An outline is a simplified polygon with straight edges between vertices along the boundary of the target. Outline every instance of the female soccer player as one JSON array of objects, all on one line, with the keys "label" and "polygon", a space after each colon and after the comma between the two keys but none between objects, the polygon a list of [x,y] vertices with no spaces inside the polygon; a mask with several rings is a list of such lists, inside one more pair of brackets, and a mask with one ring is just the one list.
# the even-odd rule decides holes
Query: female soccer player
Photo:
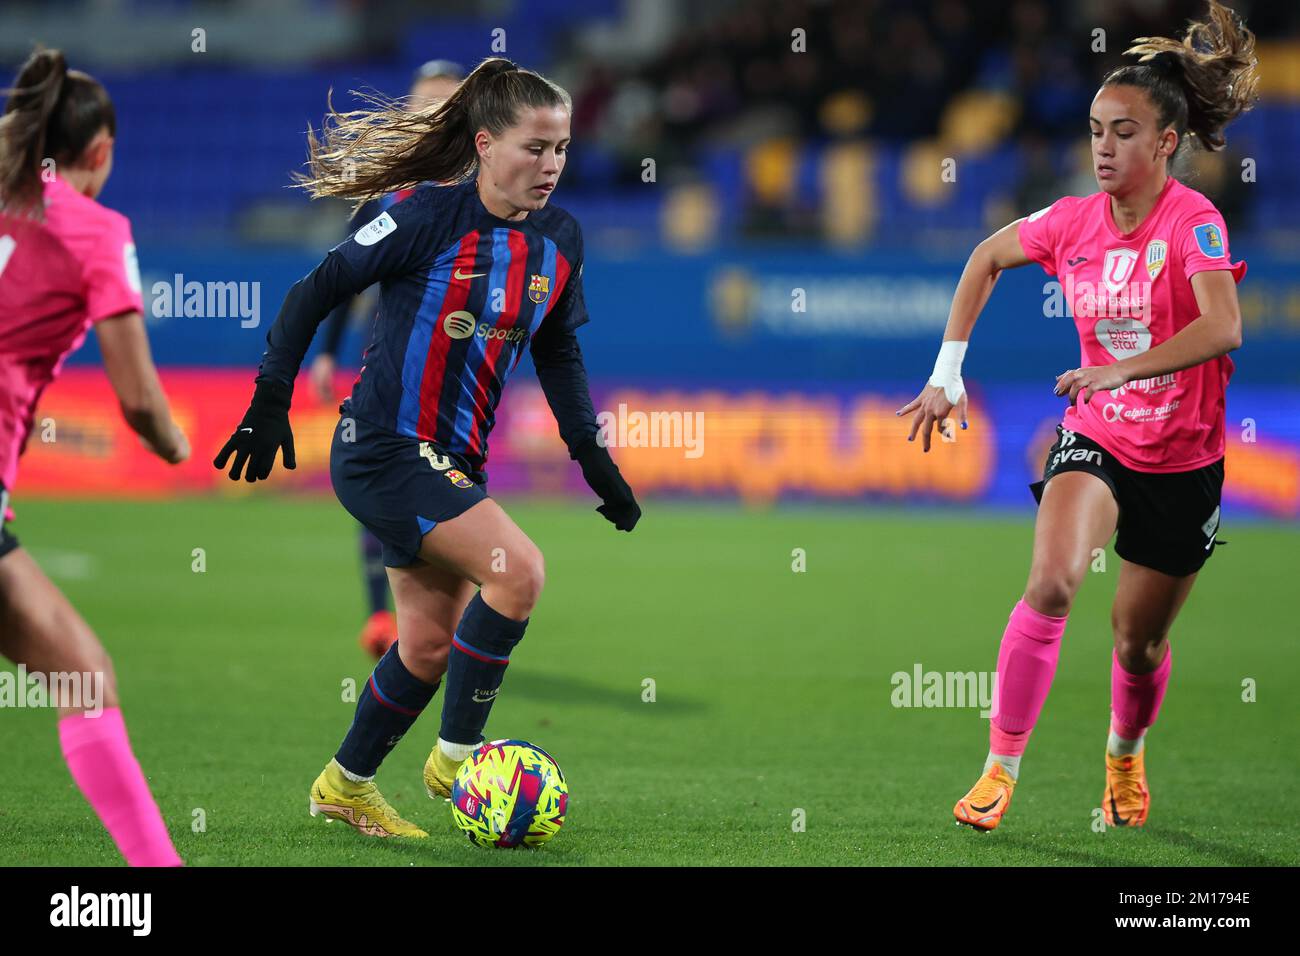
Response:
[{"label": "female soccer player", "polygon": [[574,217],[547,203],[565,164],[571,109],[569,95],[545,78],[499,57],[482,61],[440,107],[411,114],[394,103],[334,117],[320,141],[311,136],[309,189],[314,196],[342,196],[362,200],[424,183],[409,197],[361,228],[292,288],[271,330],[249,411],[213,463],[235,479],[266,479],[281,448],[287,469],[296,466],[288,415],[294,378],[318,324],[338,302],[380,281],[380,309],[363,367],[337,426],[331,453],[332,484],[343,506],[381,540],[396,609],[399,639],[371,673],[343,744],[310,789],[310,812],[343,820],[367,835],[425,837],[427,833],[399,816],[375,788],[376,768],[446,681],[441,730],[423,771],[428,795],[448,797],[457,768],[479,743],[512,650],[523,635],[543,585],[543,559],[537,547],[486,492],[487,441],[503,385],[529,344],[539,379],[567,446],[602,503],[597,510],[623,532],[633,530],[641,511],[598,435],[576,331],[588,318],[582,292],[583,238]]},{"label": "female soccer player", "polygon": [[989,751],[980,780],[954,807],[957,821],[986,831],[997,828],[1010,803],[1024,749],[1050,688],[1069,611],[1094,554],[1119,530],[1115,548],[1122,561],[1113,609],[1112,716],[1106,754],[1105,818],[1111,826],[1142,826],[1151,803],[1143,762],[1143,737],[1156,719],[1170,674],[1169,629],[1215,544],[1224,471],[1225,388],[1234,366],[1227,354],[1241,345],[1241,324],[1235,287],[1246,267],[1231,262],[1223,219],[1208,199],[1169,176],[1168,167],[1190,133],[1208,150],[1223,148],[1225,125],[1252,104],[1257,83],[1253,36],[1226,7],[1210,0],[1208,19],[1191,25],[1184,39],[1139,38],[1126,53],[1141,58],[1108,74],[1091,105],[1092,156],[1100,191],[1084,198],[1068,197],[1001,230],[978,245],[959,281],[938,359],[928,386],[897,414],[913,413],[909,441],[920,431],[927,452],[933,427],[957,408],[962,429],[966,427],[966,399],[959,369],[969,336],[1001,270],[1035,262],[1062,281],[1081,339],[1081,367],[1059,375],[1055,392],[1071,399],[1040,481],[1031,487],[1040,504],[1027,587],[1010,616],[999,651]]},{"label": "female soccer player", "polygon": [[[397,639],[396,621],[388,607],[389,585],[382,558],[382,542],[364,527],[360,526],[363,578],[370,611],[361,631],[359,642],[364,649],[378,660]],[[353,306],[352,299],[346,299],[333,309],[323,322],[320,347],[309,368],[309,376],[314,390],[323,404],[334,403],[334,380],[340,344]],[[463,78],[463,68],[453,61],[437,59],[426,62],[415,73],[406,102],[407,108],[416,111],[439,105],[452,93]],[[408,197],[414,189],[405,189],[364,203],[352,215],[348,230],[349,234],[395,204]]]},{"label": "female soccer player", "polygon": [[94,701],[61,699],[58,728],[62,750],[73,778],[130,865],[155,866],[181,864],[127,737],[108,654],[87,624],[4,526],[13,517],[7,506],[40,395],[94,325],[106,370],[126,420],[150,450],[169,463],[178,464],[189,456],[189,443],[173,421],[151,357],[142,316],[141,287],[128,220],[95,202],[111,171],[115,125],[114,106],[102,85],[84,72],[69,70],[60,51],[36,50],[20,70],[0,122],[0,653],[34,673],[102,675],[102,714]]}]

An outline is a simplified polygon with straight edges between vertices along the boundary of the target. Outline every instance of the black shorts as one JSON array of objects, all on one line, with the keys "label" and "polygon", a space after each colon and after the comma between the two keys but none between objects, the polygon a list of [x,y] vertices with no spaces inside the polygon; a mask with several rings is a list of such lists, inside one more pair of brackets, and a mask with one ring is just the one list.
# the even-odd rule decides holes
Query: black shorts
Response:
[{"label": "black shorts", "polygon": [[0,482],[0,559],[20,546],[17,538],[12,535],[7,528],[6,517],[8,506],[8,494],[2,482]]},{"label": "black shorts", "polygon": [[1044,486],[1055,474],[1081,470],[1095,475],[1108,484],[1119,506],[1116,552],[1122,559],[1179,578],[1199,571],[1217,546],[1216,535],[1219,525],[1224,469],[1223,459],[1190,471],[1171,473],[1147,473],[1128,468],[1096,442],[1082,434],[1057,426],[1058,439],[1047,455],[1043,479],[1030,485],[1036,500],[1041,501]]},{"label": "black shorts", "polygon": [[463,457],[445,451],[428,442],[397,435],[353,417],[346,403],[334,434],[330,458],[331,482],[342,505],[381,542],[384,566],[401,567],[415,563],[423,536],[438,524],[456,517],[488,496],[485,475],[473,469]]}]

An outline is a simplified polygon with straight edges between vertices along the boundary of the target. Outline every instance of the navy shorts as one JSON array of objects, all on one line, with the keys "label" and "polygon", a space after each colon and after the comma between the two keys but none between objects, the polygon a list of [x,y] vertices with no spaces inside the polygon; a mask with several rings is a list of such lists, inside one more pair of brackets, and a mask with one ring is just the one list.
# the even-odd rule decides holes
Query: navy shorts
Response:
[{"label": "navy shorts", "polygon": [[6,516],[8,508],[8,494],[2,482],[0,482],[0,558],[2,558],[19,546],[18,540],[9,531],[6,524]]},{"label": "navy shorts", "polygon": [[463,457],[447,452],[428,442],[397,435],[351,416],[346,402],[340,409],[343,415],[336,427],[331,450],[330,467],[333,488],[342,505],[381,542],[384,566],[403,567],[416,562],[423,536],[438,524],[456,517],[487,497],[486,475],[474,470]]},{"label": "navy shorts", "polygon": [[1097,476],[1109,486],[1120,508],[1115,549],[1120,558],[1178,578],[1199,571],[1218,545],[1227,543],[1217,539],[1224,474],[1223,459],[1190,471],[1171,473],[1138,472],[1122,464],[1101,445],[1082,434],[1057,426],[1058,441],[1049,450],[1042,479],[1029,487],[1040,503],[1045,485],[1054,475],[1069,471],[1083,471]]}]

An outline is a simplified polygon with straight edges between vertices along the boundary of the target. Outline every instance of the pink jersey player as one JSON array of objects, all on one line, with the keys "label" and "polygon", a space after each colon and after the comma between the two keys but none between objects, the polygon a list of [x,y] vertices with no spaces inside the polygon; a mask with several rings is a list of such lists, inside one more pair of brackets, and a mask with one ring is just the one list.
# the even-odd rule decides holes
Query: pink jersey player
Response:
[{"label": "pink jersey player", "polygon": [[142,310],[140,279],[128,219],[72,188],[65,179],[57,175],[43,183],[44,220],[0,214],[0,481],[12,495],[16,482],[19,458],[30,430],[40,393],[58,374],[66,357],[80,346],[93,323]]},{"label": "pink jersey player", "polygon": [[1126,52],[1140,60],[1109,72],[1091,103],[1092,162],[1100,191],[1084,198],[1067,197],[999,231],[976,247],[958,284],[938,360],[927,387],[897,414],[913,414],[909,441],[920,431],[927,453],[936,422],[947,436],[952,413],[967,428],[967,402],[960,371],[969,336],[1001,270],[1036,262],[1057,278],[1080,335],[1080,367],[1058,375],[1055,393],[1069,398],[1041,479],[1030,487],[1039,502],[1031,567],[1022,599],[1013,607],[1002,637],[983,775],[953,809],[957,822],[987,831],[998,827],[1010,805],[1026,743],[1049,693],[1068,616],[1080,585],[1113,535],[1120,564],[1112,615],[1111,719],[1105,757],[1104,817],[1109,826],[1142,826],[1151,804],[1143,758],[1145,733],[1155,723],[1172,670],[1169,631],[1217,541],[1224,470],[1225,389],[1234,367],[1228,353],[1241,345],[1241,320],[1236,290],[1246,264],[1231,262],[1225,222],[1208,199],[1174,179],[1169,169],[1190,137],[1210,151],[1224,147],[1224,127],[1253,103],[1258,82],[1253,34],[1219,0],[1208,0],[1208,16],[1190,26],[1185,38],[1144,37]]},{"label": "pink jersey player", "polygon": [[[1245,275],[1246,263],[1231,263],[1224,220],[1208,199],[1169,176],[1153,208],[1137,229],[1125,234],[1115,225],[1107,192],[1099,192],[1084,198],[1066,197],[1020,222],[1018,235],[1025,254],[1059,280],[1080,335],[1082,366],[1103,366],[1139,355],[1173,337],[1202,314],[1191,285],[1192,275],[1210,270],[1229,270],[1237,282]],[[1129,382],[1067,408],[1062,426],[1096,440],[1130,469],[1147,472],[1182,472],[1219,460],[1224,454],[1225,388],[1235,365],[1224,354],[1187,369]]]},{"label": "pink jersey player", "polygon": [[[20,456],[32,428],[38,399],[94,325],[104,364],[128,424],[160,458],[175,465],[189,456],[189,444],[173,420],[151,359],[142,314],[141,289],[128,220],[95,202],[111,171],[116,116],[104,86],[85,73],[69,70],[60,51],[36,50],[19,71],[0,121],[0,618],[0,654],[46,678],[59,713],[59,741],[71,775],[130,865],[171,866],[181,862],[131,747],[119,705],[111,661],[96,635],[10,532],[8,499],[17,479]],[[76,682],[48,680],[54,674],[78,676]]]}]

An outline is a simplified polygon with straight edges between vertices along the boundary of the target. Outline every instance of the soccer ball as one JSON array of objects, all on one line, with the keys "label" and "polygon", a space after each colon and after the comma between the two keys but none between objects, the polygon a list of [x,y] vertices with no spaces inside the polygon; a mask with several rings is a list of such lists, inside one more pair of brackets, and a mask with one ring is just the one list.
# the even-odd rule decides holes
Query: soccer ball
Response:
[{"label": "soccer ball", "polygon": [[546,752],[525,741],[509,739],[485,743],[470,755],[459,768],[454,781],[451,800],[453,817],[458,827],[477,845],[488,847],[538,846],[549,840],[561,828],[566,814],[568,792],[562,771]]}]

